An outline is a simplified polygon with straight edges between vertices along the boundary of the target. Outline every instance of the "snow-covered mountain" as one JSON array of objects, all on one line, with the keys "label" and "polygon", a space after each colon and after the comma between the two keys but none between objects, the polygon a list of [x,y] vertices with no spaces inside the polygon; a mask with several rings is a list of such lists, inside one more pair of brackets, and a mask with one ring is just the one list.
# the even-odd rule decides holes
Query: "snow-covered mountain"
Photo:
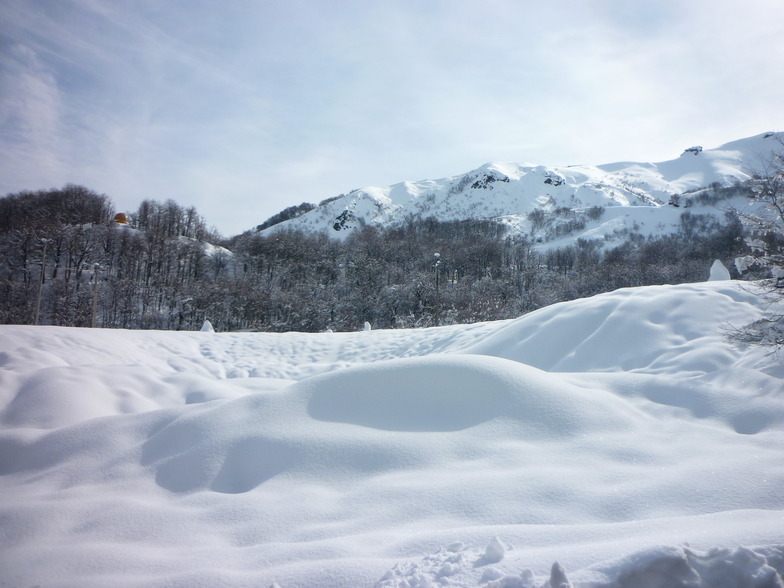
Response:
[{"label": "snow-covered mountain", "polygon": [[666,233],[678,225],[682,205],[695,205],[696,211],[720,215],[724,213],[712,203],[689,200],[702,189],[730,187],[749,178],[749,172],[758,169],[774,150],[781,149],[784,133],[770,132],[728,143],[717,148],[689,147],[676,159],[658,163],[623,162],[600,165],[549,166],[512,163],[489,163],[462,175],[435,180],[407,181],[389,186],[371,186],[325,200],[313,210],[263,230],[261,234],[267,235],[285,229],[325,232],[337,238],[344,237],[362,225],[389,226],[401,223],[408,218],[434,218],[444,221],[472,219],[494,219],[508,224],[517,231],[545,243],[562,232],[546,231],[553,223],[539,223],[547,213],[585,222],[576,223],[571,238],[607,239],[631,229],[642,234]]}]

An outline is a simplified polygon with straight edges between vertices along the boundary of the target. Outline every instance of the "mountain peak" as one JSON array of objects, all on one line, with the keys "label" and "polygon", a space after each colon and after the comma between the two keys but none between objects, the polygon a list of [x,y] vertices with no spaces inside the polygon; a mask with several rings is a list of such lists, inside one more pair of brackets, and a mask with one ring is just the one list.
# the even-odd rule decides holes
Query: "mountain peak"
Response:
[{"label": "mountain peak", "polygon": [[[489,162],[467,173],[435,180],[405,181],[387,186],[369,186],[325,201],[306,213],[264,229],[260,234],[267,235],[283,229],[296,229],[313,232],[323,232],[335,238],[344,238],[361,226],[394,226],[409,218],[433,218],[444,221],[476,219],[497,220],[533,236],[529,215],[535,211],[569,210],[576,214],[595,207],[610,209],[621,207],[627,211],[626,215],[615,214],[615,218],[637,219],[639,211],[630,214],[628,209],[643,207],[647,209],[663,208],[683,195],[710,186],[728,187],[749,178],[750,172],[782,145],[784,134],[768,132],[727,143],[717,148],[687,147],[679,158],[657,163],[621,162],[599,165],[552,166],[506,162]],[[625,221],[616,223],[616,231],[623,230]]]}]

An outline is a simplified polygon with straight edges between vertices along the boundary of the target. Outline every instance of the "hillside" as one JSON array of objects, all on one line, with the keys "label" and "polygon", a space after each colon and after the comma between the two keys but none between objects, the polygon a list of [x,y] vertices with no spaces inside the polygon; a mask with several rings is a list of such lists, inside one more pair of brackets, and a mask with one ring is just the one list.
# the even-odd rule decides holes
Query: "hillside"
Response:
[{"label": "hillside", "polygon": [[173,332],[0,325],[0,567],[9,586],[260,586],[337,588],[371,586],[537,587],[560,585],[566,575],[576,588],[638,588],[642,586],[781,587],[784,570],[784,405],[781,363],[764,349],[737,349],[725,338],[728,330],[759,318],[765,306],[750,284],[717,281],[686,285],[632,288],[548,307],[515,320],[414,330],[308,334]]},{"label": "hillside", "polygon": [[[225,240],[211,230],[193,207],[147,200],[125,217],[131,224],[116,223],[110,199],[79,186],[8,195],[0,200],[0,283],[0,323],[194,330],[208,318],[218,331],[237,330],[287,331],[353,331],[368,322],[377,328],[423,327],[513,318],[553,303],[625,287],[703,281],[711,263],[718,258],[734,277],[754,279],[774,276],[771,270],[755,261],[765,247],[777,248],[775,233],[758,232],[750,239],[750,220],[764,215],[765,203],[749,200],[761,182],[741,182],[747,171],[765,160],[764,152],[780,146],[781,135],[760,135],[713,150],[687,149],[679,159],[658,164],[621,163],[591,168],[580,166],[565,168],[492,164],[469,174],[435,182],[410,182],[386,188],[370,188],[314,206],[305,204],[289,207],[253,231]],[[360,218],[346,207],[347,198],[379,211],[385,205],[384,223],[370,213]]]},{"label": "hillside", "polygon": [[[514,231],[545,241],[549,240],[537,222],[536,214],[570,211],[574,218],[587,216],[588,224],[572,235],[571,242],[579,238],[606,239],[632,230],[643,235],[667,234],[677,227],[680,206],[694,205],[697,212],[721,216],[724,212],[717,209],[715,200],[707,203],[694,198],[702,188],[729,188],[749,178],[750,171],[759,169],[774,150],[781,149],[782,133],[766,133],[731,142],[714,149],[690,146],[676,159],[658,163],[623,162],[601,165],[546,166],[511,163],[489,163],[465,174],[437,180],[409,181],[382,187],[371,186],[326,200],[311,210],[262,230],[260,234],[267,235],[286,229],[299,229],[312,232],[324,232],[335,238],[344,238],[360,226],[396,226],[411,218],[434,218],[441,221],[473,219],[495,219],[512,227]],[[590,211],[600,206],[606,212]]]}]

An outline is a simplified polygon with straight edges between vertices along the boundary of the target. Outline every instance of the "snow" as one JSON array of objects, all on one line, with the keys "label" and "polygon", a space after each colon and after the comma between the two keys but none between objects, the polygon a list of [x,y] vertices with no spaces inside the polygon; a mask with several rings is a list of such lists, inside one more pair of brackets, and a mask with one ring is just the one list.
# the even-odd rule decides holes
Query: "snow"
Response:
[{"label": "snow", "polygon": [[728,270],[721,261],[717,259],[713,263],[710,269],[709,276],[709,281],[729,280],[731,278],[730,274]]},{"label": "snow", "polygon": [[574,587],[707,586],[723,588],[781,586],[784,555],[784,367],[770,349],[734,347],[726,334],[761,317],[767,306],[752,284],[721,280],[695,284],[628,289],[548,307],[514,320],[416,330],[299,334],[132,331],[21,326],[0,326],[0,568],[7,586],[403,586]]},{"label": "snow", "polygon": [[[688,195],[712,185],[728,187],[748,179],[754,170],[760,170],[771,154],[779,148],[783,133],[766,133],[731,142],[714,149],[689,148],[678,158],[662,162],[621,162],[599,165],[551,166],[494,161],[462,175],[435,180],[405,181],[389,186],[371,186],[351,191],[298,217],[265,229],[261,234],[270,235],[282,230],[293,229],[325,233],[341,240],[363,224],[373,226],[392,226],[402,224],[408,218],[435,218],[442,221],[473,219],[502,219],[510,228],[538,239],[526,219],[536,209],[548,210],[565,209],[578,211],[597,206],[606,208],[606,218],[601,222],[593,222],[585,231],[566,238],[559,245],[573,244],[577,239],[617,240],[630,231],[646,236],[668,234],[677,231],[680,216],[684,209],[667,206],[673,196],[683,197],[684,204],[688,201],[691,213],[711,215],[723,223],[725,210],[730,206],[703,205],[690,201]],[[335,223],[348,213],[352,222],[342,222],[336,230]]]}]

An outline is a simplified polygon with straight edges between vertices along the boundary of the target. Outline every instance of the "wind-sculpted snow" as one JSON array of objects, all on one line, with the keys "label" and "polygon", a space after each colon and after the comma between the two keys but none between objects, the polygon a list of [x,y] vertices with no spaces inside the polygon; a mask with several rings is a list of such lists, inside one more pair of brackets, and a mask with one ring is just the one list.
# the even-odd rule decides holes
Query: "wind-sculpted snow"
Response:
[{"label": "wind-sculpted snow", "polygon": [[306,334],[152,332],[0,326],[0,569],[8,586],[438,586],[537,587],[570,584],[580,588],[781,587],[784,559],[784,368],[764,349],[737,349],[725,337],[732,329],[757,319],[765,306],[752,285],[717,280],[700,284],[629,289],[553,306],[511,321],[415,330]]},{"label": "wind-sculpted snow", "polygon": [[469,348],[471,352],[508,358],[549,371],[568,372],[596,371],[658,373],[674,370],[680,372],[711,373],[739,357],[737,352],[723,336],[760,316],[757,297],[752,287],[740,288],[733,283],[718,283],[624,289],[591,298],[553,305],[513,321]]},{"label": "wind-sculpted snow", "polygon": [[564,384],[563,380],[526,365],[501,359],[466,355],[438,356],[383,362],[306,380],[294,388],[311,394],[307,411],[315,419],[363,426],[387,431],[442,432],[463,430],[492,421],[511,418],[520,429],[520,434],[535,439],[573,436],[589,430],[628,427],[625,403],[598,391],[588,391]]}]

